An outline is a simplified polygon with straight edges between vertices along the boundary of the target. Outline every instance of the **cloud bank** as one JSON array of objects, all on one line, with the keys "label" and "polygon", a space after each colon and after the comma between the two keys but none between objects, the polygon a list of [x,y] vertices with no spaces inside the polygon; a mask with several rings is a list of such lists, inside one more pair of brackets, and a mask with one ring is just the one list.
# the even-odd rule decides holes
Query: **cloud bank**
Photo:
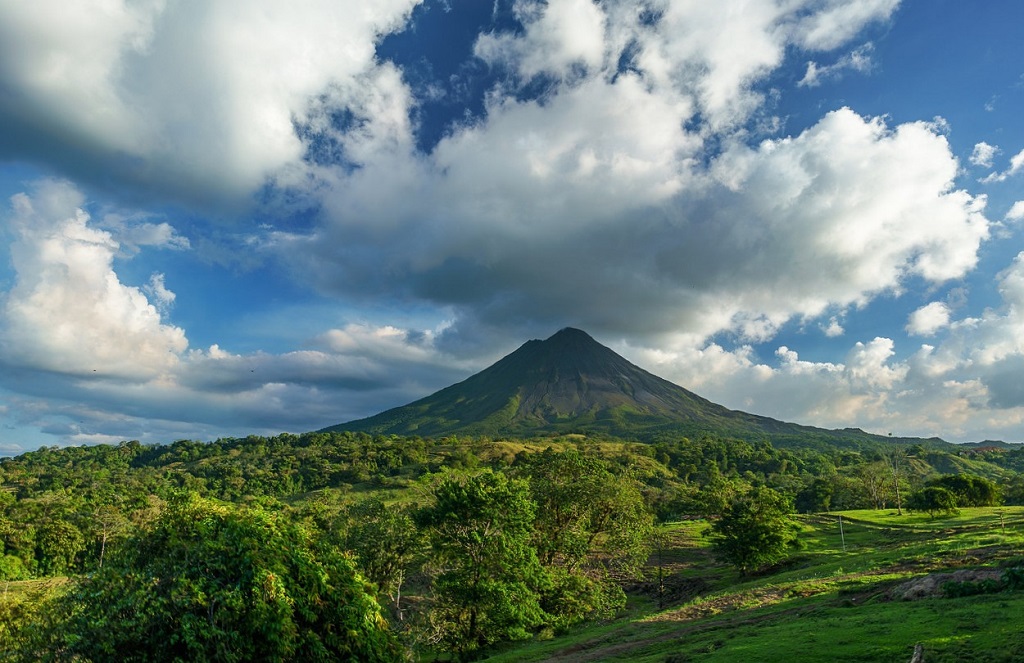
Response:
[{"label": "cloud bank", "polygon": [[[8,412],[71,443],[113,437],[216,436],[216,431],[306,430],[396,406],[466,376],[525,340],[567,325],[582,327],[644,366],[726,405],[805,423],[952,436],[1020,431],[1024,399],[1013,372],[1024,363],[1021,256],[999,276],[1000,304],[971,319],[936,301],[915,309],[904,330],[929,342],[906,348],[884,335],[850,339],[840,362],[808,361],[786,344],[759,358],[753,347],[771,344],[786,325],[801,324],[836,342],[846,337],[846,314],[920,284],[935,290],[970,276],[995,225],[986,216],[987,199],[956,184],[962,172],[941,120],[899,123],[839,105],[791,133],[773,112],[778,73],[790,58],[809,65],[800,86],[811,87],[869,71],[875,55],[864,31],[892,20],[899,0],[684,3],[568,0],[498,2],[493,9],[512,18],[474,35],[464,86],[486,80],[479,111],[447,118],[436,142],[424,146],[427,96],[400,64],[377,56],[382,38],[411,29],[416,1],[338,2],[112,2],[67,8],[42,0],[0,9],[0,123],[0,149],[7,158],[43,163],[64,175],[14,197],[5,221],[12,240],[13,279],[3,296],[0,343]],[[228,342],[196,349],[175,319],[175,274],[155,269],[136,287],[125,283],[121,267],[159,251],[190,251],[217,238],[190,236],[187,221],[138,213],[98,214],[85,192],[96,191],[136,210],[151,198],[244,225],[262,259],[284,267],[295,282],[349,308],[426,309],[430,324],[393,325],[359,319],[307,331],[303,346],[280,353],[233,351]],[[991,169],[999,149],[979,141],[968,161]],[[1018,174],[1023,152],[981,182],[996,183]]]}]

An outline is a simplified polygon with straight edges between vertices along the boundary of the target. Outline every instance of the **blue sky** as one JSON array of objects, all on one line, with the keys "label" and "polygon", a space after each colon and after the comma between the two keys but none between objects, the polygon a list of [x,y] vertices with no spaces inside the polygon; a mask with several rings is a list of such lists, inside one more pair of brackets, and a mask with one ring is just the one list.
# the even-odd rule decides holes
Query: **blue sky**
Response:
[{"label": "blue sky", "polygon": [[273,1],[0,2],[0,455],[39,447],[137,440],[153,442],[312,430],[401,405],[468,376],[528,341],[573,325],[658,375],[730,407],[807,424],[969,441],[989,439],[1024,442],[1024,116],[1024,7],[1012,0],[966,3],[949,0],[497,1]]}]

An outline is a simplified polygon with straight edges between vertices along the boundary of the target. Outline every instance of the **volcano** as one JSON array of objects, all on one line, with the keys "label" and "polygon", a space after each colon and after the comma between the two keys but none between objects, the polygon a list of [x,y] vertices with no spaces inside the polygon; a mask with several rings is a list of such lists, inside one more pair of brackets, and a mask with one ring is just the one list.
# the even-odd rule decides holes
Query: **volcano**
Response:
[{"label": "volcano", "polygon": [[828,438],[833,440],[864,441],[884,439],[856,429],[828,430],[784,422],[726,408],[636,366],[579,329],[565,328],[545,340],[532,340],[489,367],[463,381],[407,405],[391,409],[371,417],[329,427],[326,431],[359,431],[373,434],[433,437],[456,435],[483,435],[495,437],[530,437],[572,433],[593,434],[648,441],[664,436],[712,434],[747,439],[769,439],[778,442]]}]

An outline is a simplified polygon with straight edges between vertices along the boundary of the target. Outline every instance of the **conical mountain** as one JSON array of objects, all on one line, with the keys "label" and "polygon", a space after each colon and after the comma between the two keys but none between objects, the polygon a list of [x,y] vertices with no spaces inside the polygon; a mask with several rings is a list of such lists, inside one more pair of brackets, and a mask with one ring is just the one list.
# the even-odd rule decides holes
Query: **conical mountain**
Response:
[{"label": "conical mountain", "polygon": [[725,408],[634,365],[581,330],[566,327],[545,341],[531,340],[498,362],[465,380],[415,402],[369,417],[324,429],[331,430],[436,437],[456,434],[524,437],[557,433],[597,433],[632,439],[649,440],[665,434],[695,435],[706,432],[749,439],[798,439],[810,437],[876,438],[859,430],[829,431],[786,423]]}]

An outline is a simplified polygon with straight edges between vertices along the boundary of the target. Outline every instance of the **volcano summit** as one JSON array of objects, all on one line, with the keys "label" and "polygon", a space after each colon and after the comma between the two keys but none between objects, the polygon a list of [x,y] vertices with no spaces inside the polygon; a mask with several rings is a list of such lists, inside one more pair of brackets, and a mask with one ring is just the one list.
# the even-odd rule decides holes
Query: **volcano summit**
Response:
[{"label": "volcano summit", "polygon": [[827,439],[834,441],[878,441],[885,439],[856,429],[827,430],[793,424],[725,408],[636,366],[579,329],[565,328],[545,340],[532,340],[489,367],[463,381],[407,405],[394,408],[371,417],[333,426],[324,430],[438,437],[456,434],[519,437],[571,433],[603,434],[626,439],[649,440],[665,435],[698,435],[705,432],[747,439],[770,439],[779,443]]}]

